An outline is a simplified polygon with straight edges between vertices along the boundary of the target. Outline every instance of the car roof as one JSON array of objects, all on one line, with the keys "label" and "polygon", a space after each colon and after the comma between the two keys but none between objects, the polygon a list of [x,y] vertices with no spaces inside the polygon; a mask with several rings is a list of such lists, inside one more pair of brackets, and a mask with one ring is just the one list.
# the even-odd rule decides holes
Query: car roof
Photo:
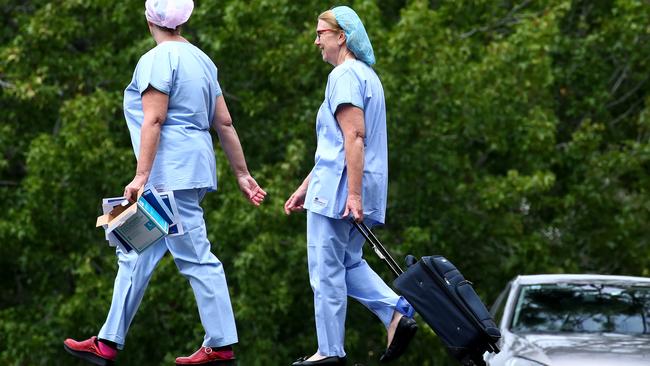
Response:
[{"label": "car roof", "polygon": [[514,282],[520,285],[540,284],[563,283],[590,282],[633,283],[650,284],[650,278],[646,277],[626,276],[610,275],[588,274],[539,274],[537,275],[520,275],[515,278]]}]

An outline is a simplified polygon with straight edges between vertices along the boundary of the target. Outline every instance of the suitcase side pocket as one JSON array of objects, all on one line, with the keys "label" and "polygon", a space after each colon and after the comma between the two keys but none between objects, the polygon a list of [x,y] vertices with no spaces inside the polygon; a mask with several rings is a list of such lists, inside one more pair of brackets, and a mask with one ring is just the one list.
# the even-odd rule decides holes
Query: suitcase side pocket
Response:
[{"label": "suitcase side pocket", "polygon": [[494,343],[501,337],[500,332],[493,320],[487,309],[473,288],[471,282],[466,280],[457,284],[456,289],[458,296],[463,302],[468,310],[472,313],[481,324],[483,329]]},{"label": "suitcase side pocket", "polygon": [[[465,279],[455,265],[445,258],[441,256],[433,256],[428,258],[428,263],[425,262],[425,266],[433,276],[444,280],[447,286],[443,283],[439,282],[442,287],[449,292],[455,292],[450,296],[457,300],[459,307],[474,324],[477,329],[485,336],[485,339],[494,352],[499,352],[495,343],[500,339],[501,335],[499,330],[488,311],[473,288],[471,282]],[[438,273],[438,277],[433,273]]]}]

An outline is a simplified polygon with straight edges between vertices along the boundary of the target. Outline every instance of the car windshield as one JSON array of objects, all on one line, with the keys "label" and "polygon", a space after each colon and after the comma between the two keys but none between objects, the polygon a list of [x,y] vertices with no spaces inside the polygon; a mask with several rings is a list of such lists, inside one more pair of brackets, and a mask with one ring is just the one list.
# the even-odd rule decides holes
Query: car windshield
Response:
[{"label": "car windshield", "polygon": [[557,333],[561,332],[584,333],[616,333],[636,335],[641,334],[650,334],[650,287],[619,284],[547,284],[522,286],[511,324],[511,330],[516,333]]}]

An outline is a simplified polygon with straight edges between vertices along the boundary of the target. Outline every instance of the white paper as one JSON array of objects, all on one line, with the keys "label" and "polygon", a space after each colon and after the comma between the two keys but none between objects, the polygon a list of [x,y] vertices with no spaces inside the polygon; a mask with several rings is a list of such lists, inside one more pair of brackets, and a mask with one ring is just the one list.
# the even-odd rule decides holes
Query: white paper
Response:
[{"label": "white paper", "polygon": [[182,235],[184,232],[182,224],[178,210],[175,200],[173,191],[169,191],[167,192],[161,192],[159,193],[163,201],[172,213],[173,217],[173,221],[169,227],[169,237]]}]

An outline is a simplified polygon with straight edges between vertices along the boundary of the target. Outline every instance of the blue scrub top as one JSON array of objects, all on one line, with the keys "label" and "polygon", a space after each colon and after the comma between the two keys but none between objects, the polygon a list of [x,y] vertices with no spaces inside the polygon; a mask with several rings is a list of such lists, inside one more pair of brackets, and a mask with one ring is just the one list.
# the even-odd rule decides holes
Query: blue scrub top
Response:
[{"label": "blue scrub top", "polygon": [[198,188],[217,189],[216,164],[212,139],[209,131],[214,117],[216,99],[222,92],[217,80],[217,68],[208,56],[192,44],[184,42],[167,41],[156,46],[141,57],[137,65],[131,82],[124,91],[123,108],[135,155],[138,157],[140,146],[140,130],[143,122],[142,95],[149,85],[169,96],[167,118],[162,127],[159,145],[148,182],[160,190],[177,190]]},{"label": "blue scrub top", "polygon": [[329,76],[325,92],[325,98],[318,112],[316,124],[317,140],[317,148],[315,156],[315,165],[312,171],[304,207],[312,212],[333,218],[342,218],[348,193],[348,185],[343,134],[335,118],[335,112],[340,104],[350,104],[360,108],[364,111],[365,133],[364,168],[362,183],[362,194],[364,218],[384,224],[387,197],[388,175],[387,142],[385,103],[382,84],[372,68],[359,60],[348,60],[334,68]]}]

